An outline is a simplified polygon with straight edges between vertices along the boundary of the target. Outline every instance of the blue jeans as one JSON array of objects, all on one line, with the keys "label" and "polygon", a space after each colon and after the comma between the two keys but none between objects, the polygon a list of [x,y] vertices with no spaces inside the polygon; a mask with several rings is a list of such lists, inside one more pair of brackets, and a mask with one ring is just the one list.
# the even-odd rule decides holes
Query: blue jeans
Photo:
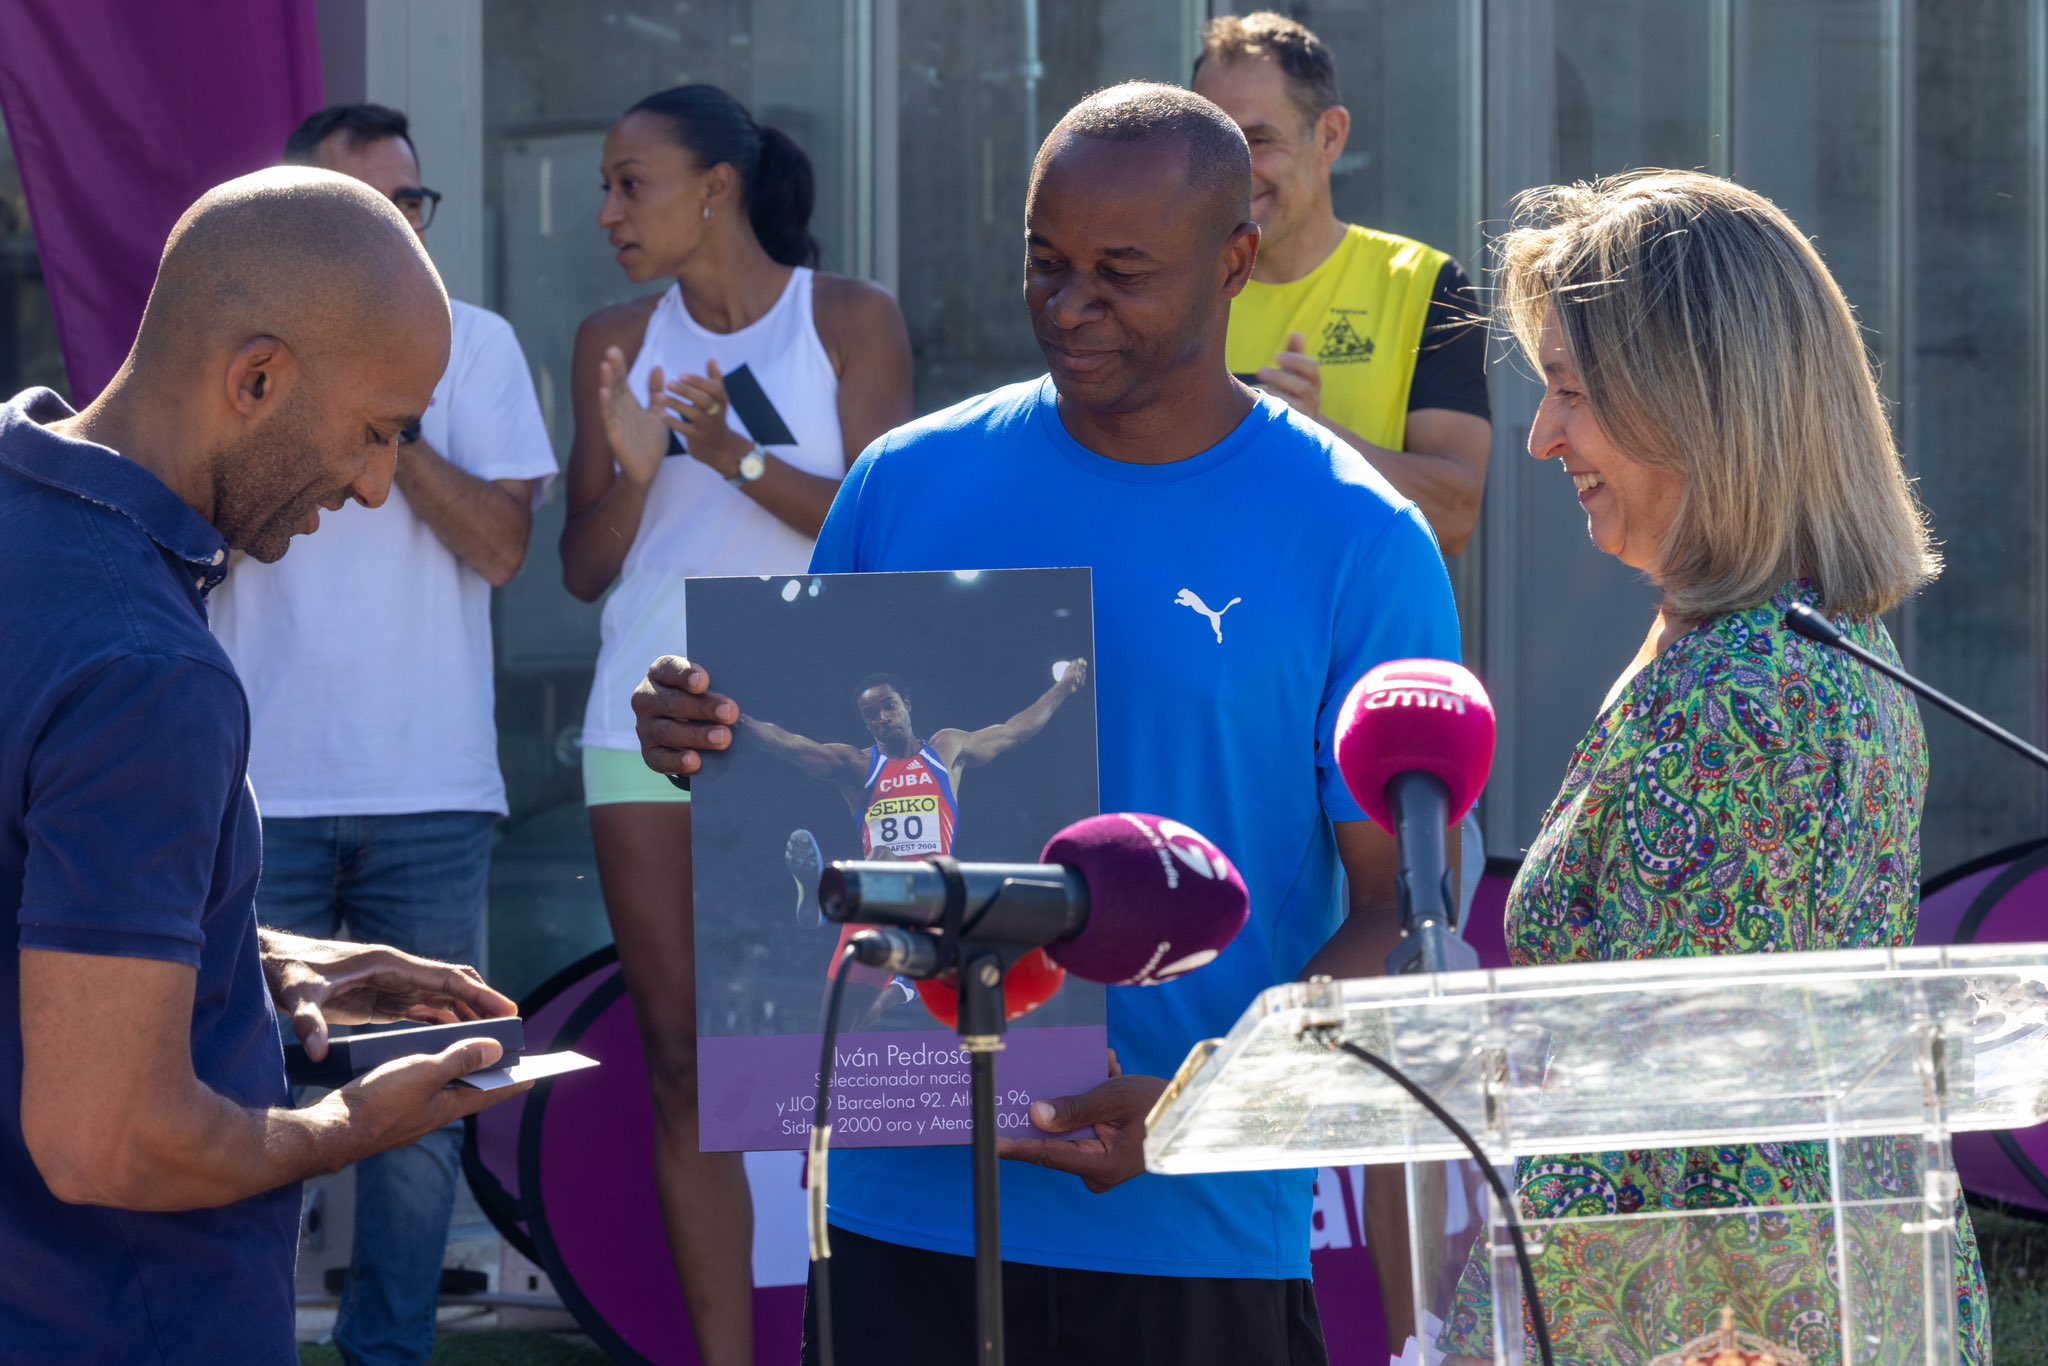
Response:
[{"label": "blue jeans", "polygon": [[[263,867],[257,895],[258,920],[267,927],[314,937],[335,938],[345,928],[353,941],[385,944],[434,959],[474,965],[482,950],[494,813],[437,812],[405,815],[264,819]],[[350,1270],[335,1331],[335,1343],[351,1366],[418,1366],[432,1352],[441,1270],[456,1187],[462,1130],[457,1124],[357,1164],[355,1228]]]}]

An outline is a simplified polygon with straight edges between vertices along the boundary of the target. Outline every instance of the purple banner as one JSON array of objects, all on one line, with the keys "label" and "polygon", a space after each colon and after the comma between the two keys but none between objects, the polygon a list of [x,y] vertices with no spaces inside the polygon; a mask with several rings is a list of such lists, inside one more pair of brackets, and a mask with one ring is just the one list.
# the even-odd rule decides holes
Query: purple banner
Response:
[{"label": "purple banner", "polygon": [[12,0],[0,6],[0,107],[21,173],[37,247],[60,338],[74,404],[84,407],[117,371],[135,334],[168,232],[191,202],[214,184],[280,161],[284,140],[297,123],[324,103],[313,0],[229,0],[140,4],[122,0]]},{"label": "purple banner", "polygon": [[[966,1144],[972,1137],[968,1057],[954,1032],[934,1030],[857,1033],[839,1039],[834,1077],[832,1145],[836,1148]],[[806,1147],[814,1120],[820,1041],[817,1035],[699,1037],[700,1139],[704,1151],[762,1151]],[[1106,1029],[1100,1025],[1013,1030],[997,1060],[997,1125],[1001,1135],[1031,1133],[1027,1109],[1034,1100],[1079,1093],[1107,1078]]]}]

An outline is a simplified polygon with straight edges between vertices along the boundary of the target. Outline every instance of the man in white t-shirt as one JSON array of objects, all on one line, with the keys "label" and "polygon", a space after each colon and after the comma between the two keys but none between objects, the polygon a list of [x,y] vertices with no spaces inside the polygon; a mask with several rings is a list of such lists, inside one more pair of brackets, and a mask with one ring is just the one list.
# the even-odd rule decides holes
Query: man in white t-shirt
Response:
[{"label": "man in white t-shirt", "polygon": [[[383,508],[346,507],[288,557],[268,566],[242,557],[212,599],[213,628],[235,663],[252,708],[249,772],[263,819],[263,870],[256,907],[264,926],[329,938],[341,932],[445,961],[473,964],[481,955],[493,826],[508,811],[495,740],[490,592],[516,575],[526,554],[533,509],[557,468],[525,359],[506,320],[454,300],[451,361],[420,424],[400,437],[395,484]],[[458,1173],[459,1127],[358,1164],[354,1253],[334,1339],[350,1365],[423,1362],[431,1351],[443,1255]],[[286,144],[286,160],[350,174],[389,196],[423,236],[440,195],[422,185],[404,114],[374,105],[337,105],[309,117]]]}]

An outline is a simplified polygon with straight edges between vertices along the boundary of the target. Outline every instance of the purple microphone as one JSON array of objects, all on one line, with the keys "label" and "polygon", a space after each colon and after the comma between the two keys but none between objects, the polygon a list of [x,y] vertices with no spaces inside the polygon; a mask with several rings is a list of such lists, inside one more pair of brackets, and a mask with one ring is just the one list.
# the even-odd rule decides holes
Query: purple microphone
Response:
[{"label": "purple microphone", "polygon": [[[1242,877],[1224,853],[1203,835],[1175,820],[1147,814],[1111,812],[1069,825],[1046,845],[1040,864],[957,864],[968,938],[1042,947],[1053,961],[1079,977],[1119,987],[1164,984],[1215,959],[1240,932],[1249,914],[1248,893]],[[941,928],[947,894],[945,877],[930,863],[849,861],[830,864],[820,881],[820,903],[828,920],[929,931]],[[928,936],[897,934],[883,928],[867,948],[862,961],[913,977],[934,973],[941,966]]]},{"label": "purple microphone", "polygon": [[1249,914],[1248,891],[1240,873],[1219,848],[1197,831],[1172,819],[1141,813],[1109,813],[1077,822],[1053,836],[1041,860],[1073,870],[1087,887],[1089,909],[1081,928],[1045,946],[1049,957],[1079,977],[1118,986],[1151,986],[1168,982],[1215,959],[1241,931]]}]

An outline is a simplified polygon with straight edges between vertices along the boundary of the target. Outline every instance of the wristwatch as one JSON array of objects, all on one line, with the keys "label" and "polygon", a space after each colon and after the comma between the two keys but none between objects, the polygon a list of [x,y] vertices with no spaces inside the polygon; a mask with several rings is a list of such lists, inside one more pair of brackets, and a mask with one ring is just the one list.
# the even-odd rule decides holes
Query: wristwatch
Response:
[{"label": "wristwatch", "polygon": [[754,443],[740,460],[736,474],[727,477],[727,482],[737,488],[743,488],[762,478],[766,471],[766,454],[758,443]]}]

